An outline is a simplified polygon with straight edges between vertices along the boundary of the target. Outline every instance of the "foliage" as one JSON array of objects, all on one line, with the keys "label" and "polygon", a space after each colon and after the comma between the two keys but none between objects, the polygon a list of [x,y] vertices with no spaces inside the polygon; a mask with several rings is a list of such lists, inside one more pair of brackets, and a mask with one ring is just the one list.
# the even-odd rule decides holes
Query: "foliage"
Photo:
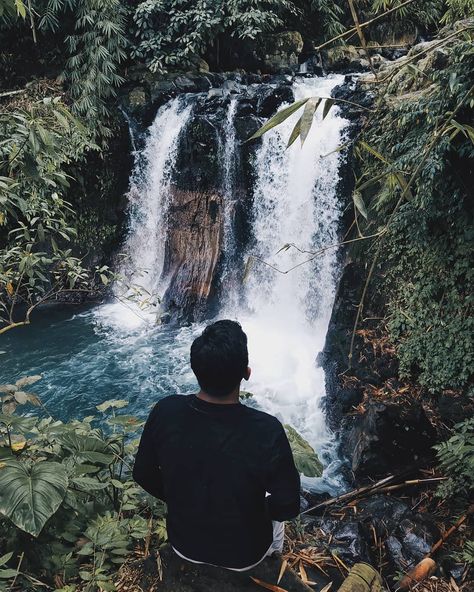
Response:
[{"label": "foliage", "polygon": [[[450,124],[429,155],[405,201],[400,206],[391,222],[380,259],[380,282],[383,283],[388,316],[388,329],[397,348],[401,376],[414,378],[432,391],[442,388],[461,388],[468,383],[474,368],[474,346],[471,339],[473,274],[469,264],[473,254],[472,212],[470,208],[467,188],[470,164],[474,155],[474,134],[469,125],[472,118],[474,103],[471,99]],[[436,69],[430,56],[419,58],[415,71],[406,66],[388,85],[390,93],[405,92],[404,100],[392,100],[390,110],[378,112],[364,138],[376,152],[360,155],[360,182],[365,185],[362,195],[369,210],[369,220],[366,224],[366,231],[383,227],[402,192],[404,185],[442,123],[449,120],[449,114],[468,92],[474,71],[474,54],[470,40],[461,40],[449,48],[449,60],[445,67]]]},{"label": "foliage", "polygon": [[285,425],[285,429],[293,455],[296,467],[300,473],[307,477],[321,477],[323,470],[323,466],[314,450],[311,446],[295,429],[288,425]]},{"label": "foliage", "polygon": [[133,16],[135,28],[135,43],[132,49],[132,57],[144,59],[152,71],[161,72],[189,65],[196,56],[201,56],[217,36],[222,33],[242,39],[256,39],[261,33],[273,31],[277,27],[283,24],[282,15],[295,10],[290,0],[201,0],[197,3],[190,0],[146,0],[139,3]]},{"label": "foliage", "polygon": [[121,0],[84,0],[76,3],[75,12],[75,33],[66,38],[69,54],[63,77],[70,87],[70,94],[73,100],[73,111],[88,121],[92,130],[97,124],[99,135],[108,136],[109,130],[104,122],[109,114],[107,104],[116,94],[116,89],[124,80],[119,73],[120,63],[125,60],[127,41],[125,35],[125,11]]},{"label": "foliage", "polygon": [[[39,574],[44,582],[57,589],[80,582],[84,591],[113,590],[112,574],[138,546],[144,547],[152,536],[155,542],[164,541],[164,505],[148,496],[131,480],[130,470],[138,443],[136,433],[143,423],[134,417],[116,412],[127,405],[126,401],[109,400],[98,406],[101,416],[63,423],[50,417],[0,415],[0,579],[5,582],[14,577],[24,591],[33,588],[32,583]],[[26,385],[39,377],[26,377],[20,380]],[[23,552],[21,571],[17,571],[18,557]],[[11,385],[3,385],[2,390],[10,392]],[[100,421],[100,427],[94,427]]]},{"label": "foliage", "polygon": [[437,24],[442,14],[443,0],[425,0],[422,2],[415,1],[410,4],[402,6],[406,0],[370,0],[369,8],[371,17],[380,14],[401,5],[399,10],[394,11],[384,22],[384,29],[397,33],[402,33],[410,24],[425,30],[432,26]]},{"label": "foliage", "polygon": [[456,20],[468,18],[474,16],[474,0],[445,0],[446,7],[446,11],[442,18],[442,22],[450,24],[455,22]]},{"label": "foliage", "polygon": [[449,478],[438,487],[437,495],[442,498],[456,498],[467,503],[474,491],[474,419],[470,418],[454,426],[453,431],[453,435],[446,441],[436,446],[435,447],[441,471]]},{"label": "foliage", "polygon": [[72,220],[73,211],[65,196],[72,179],[68,171],[72,164],[78,162],[88,151],[97,149],[88,130],[70,112],[60,96],[26,103],[20,108],[13,108],[0,114],[0,226],[6,235],[0,244],[0,327],[14,323],[15,306],[23,302],[28,308],[45,298],[51,298],[65,290],[91,290],[94,283],[100,282],[100,274],[105,277],[106,268],[90,272],[84,268],[80,259],[72,254],[72,250],[67,246],[76,233]]}]

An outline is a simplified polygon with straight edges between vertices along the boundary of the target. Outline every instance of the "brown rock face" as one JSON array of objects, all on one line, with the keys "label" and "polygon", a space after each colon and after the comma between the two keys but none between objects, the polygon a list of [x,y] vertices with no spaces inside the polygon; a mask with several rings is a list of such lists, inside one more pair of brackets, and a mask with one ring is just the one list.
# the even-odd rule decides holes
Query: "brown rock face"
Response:
[{"label": "brown rock face", "polygon": [[205,311],[214,291],[215,270],[220,257],[223,232],[223,198],[218,192],[183,190],[172,188],[171,204],[168,215],[168,231],[163,274],[169,284],[164,296],[164,307],[173,315],[181,316],[184,311],[190,312],[194,320],[199,318]]}]

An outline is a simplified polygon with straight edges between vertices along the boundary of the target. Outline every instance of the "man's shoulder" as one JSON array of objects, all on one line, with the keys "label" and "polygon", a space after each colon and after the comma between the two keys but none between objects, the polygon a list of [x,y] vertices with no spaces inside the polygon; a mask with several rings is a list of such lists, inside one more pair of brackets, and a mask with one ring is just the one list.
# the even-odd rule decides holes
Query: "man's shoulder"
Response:
[{"label": "man's shoulder", "polygon": [[150,413],[150,419],[154,420],[160,417],[164,414],[170,413],[183,407],[186,403],[188,397],[183,395],[169,395],[159,400],[153,407]]},{"label": "man's shoulder", "polygon": [[245,405],[247,417],[252,421],[256,423],[260,427],[266,429],[270,431],[279,432],[284,429],[281,423],[275,416],[268,413],[250,406]]}]

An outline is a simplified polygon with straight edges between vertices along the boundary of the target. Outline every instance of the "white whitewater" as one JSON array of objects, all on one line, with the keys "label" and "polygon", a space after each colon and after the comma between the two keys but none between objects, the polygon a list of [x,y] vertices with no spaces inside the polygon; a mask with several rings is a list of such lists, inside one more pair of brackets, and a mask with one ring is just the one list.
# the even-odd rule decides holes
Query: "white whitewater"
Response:
[{"label": "white whitewater", "polygon": [[[244,387],[254,394],[260,407],[292,425],[320,452],[331,447],[332,438],[327,428],[321,402],[325,394],[325,371],[317,365],[317,355],[323,349],[335,294],[337,277],[337,251],[333,249],[284,275],[255,259],[236,306],[234,294],[231,305],[225,306],[221,316],[239,319],[248,335],[252,378]],[[255,167],[257,182],[254,190],[253,225],[254,242],[246,255],[257,257],[283,272],[312,257],[292,247],[277,253],[285,244],[294,243],[300,250],[313,252],[338,241],[338,223],[342,210],[336,191],[339,178],[340,153],[329,154],[341,144],[347,123],[334,107],[323,120],[320,107],[307,140],[301,149],[299,141],[286,151],[287,141],[300,113],[265,135],[256,156]],[[311,96],[329,97],[334,87],[342,82],[343,76],[331,76],[326,78],[306,79],[294,85],[295,99]]]},{"label": "white whitewater", "polygon": [[117,273],[125,279],[116,286],[116,301],[100,308],[98,314],[111,325],[126,330],[138,328],[146,321],[155,322],[154,304],[159,296],[163,294],[162,274],[167,227],[167,217],[171,184],[180,137],[191,115],[192,107],[184,104],[179,97],[160,108],[148,132],[143,151],[136,154],[136,160],[128,194],[129,204],[129,228],[126,242],[121,251],[123,258]]}]

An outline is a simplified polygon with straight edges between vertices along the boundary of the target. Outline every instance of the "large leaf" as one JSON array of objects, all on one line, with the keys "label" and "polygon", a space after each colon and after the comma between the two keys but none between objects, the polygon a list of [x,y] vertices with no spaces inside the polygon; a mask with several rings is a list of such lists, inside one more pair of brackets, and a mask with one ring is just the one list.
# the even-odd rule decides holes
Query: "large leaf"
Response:
[{"label": "large leaf", "polygon": [[0,513],[7,517],[20,529],[34,536],[38,536],[49,518],[55,514],[64,499],[68,485],[68,478],[65,468],[58,462],[38,462],[31,466],[12,460],[5,462],[0,471]]},{"label": "large leaf", "polygon": [[275,115],[247,140],[248,141],[261,137],[265,133],[274,127],[280,124],[307,102],[308,98],[298,101],[276,113]]},{"label": "large leaf", "polygon": [[63,447],[71,452],[78,460],[107,465],[111,464],[114,459],[113,451],[106,443],[99,439],[92,436],[79,434],[76,432],[66,432],[57,435],[56,438]]},{"label": "large leaf", "polygon": [[300,132],[301,144],[303,145],[308,135],[312,125],[315,112],[317,108],[321,101],[322,100],[316,97],[311,97],[307,102],[304,108],[303,114],[301,119]]},{"label": "large leaf", "polygon": [[296,466],[299,472],[308,477],[321,477],[323,470],[323,466],[314,450],[311,446],[295,429],[288,425],[284,425],[293,455]]}]

